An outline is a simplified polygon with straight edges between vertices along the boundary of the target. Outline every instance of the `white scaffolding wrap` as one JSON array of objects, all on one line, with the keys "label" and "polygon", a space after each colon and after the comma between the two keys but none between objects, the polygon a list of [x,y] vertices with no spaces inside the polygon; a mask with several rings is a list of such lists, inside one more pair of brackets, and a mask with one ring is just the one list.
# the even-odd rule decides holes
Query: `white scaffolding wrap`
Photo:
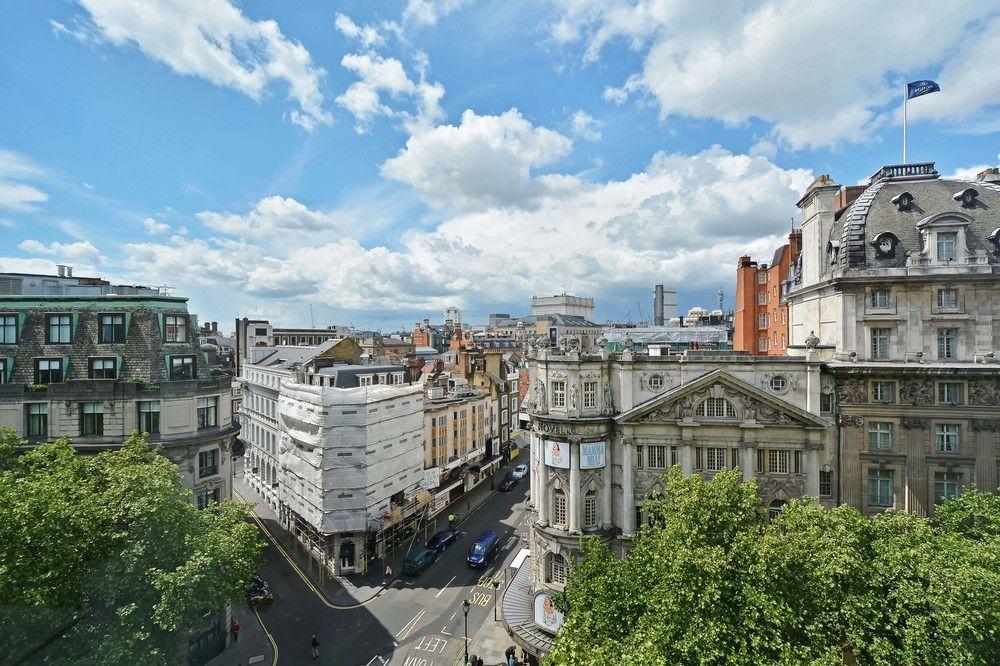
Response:
[{"label": "white scaffolding wrap", "polygon": [[280,500],[323,534],[363,531],[368,528],[370,520],[382,517],[388,510],[390,497],[401,492],[407,502],[416,497],[423,474],[423,393],[419,386],[377,386],[346,389],[285,382],[281,386],[278,409],[283,434],[280,439],[279,457],[283,478],[279,491]]}]

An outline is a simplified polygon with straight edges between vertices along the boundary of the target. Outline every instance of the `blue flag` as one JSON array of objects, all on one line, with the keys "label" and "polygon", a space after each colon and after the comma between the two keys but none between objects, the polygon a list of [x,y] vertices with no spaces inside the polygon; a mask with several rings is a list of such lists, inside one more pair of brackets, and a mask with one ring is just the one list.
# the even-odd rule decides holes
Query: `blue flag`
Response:
[{"label": "blue flag", "polygon": [[940,87],[936,82],[929,80],[921,80],[913,82],[907,84],[907,99],[912,99],[924,95],[940,91]]}]

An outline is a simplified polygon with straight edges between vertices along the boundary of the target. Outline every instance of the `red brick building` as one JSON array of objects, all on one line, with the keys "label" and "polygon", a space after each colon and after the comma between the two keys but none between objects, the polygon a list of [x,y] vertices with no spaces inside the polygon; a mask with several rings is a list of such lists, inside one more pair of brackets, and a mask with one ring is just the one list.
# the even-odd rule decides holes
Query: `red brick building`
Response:
[{"label": "red brick building", "polygon": [[757,355],[785,355],[789,338],[788,310],[782,299],[782,284],[789,276],[790,268],[801,253],[802,243],[801,230],[792,230],[788,238],[788,242],[777,249],[770,264],[753,261],[749,256],[742,256],[738,261],[735,312],[734,349]]}]

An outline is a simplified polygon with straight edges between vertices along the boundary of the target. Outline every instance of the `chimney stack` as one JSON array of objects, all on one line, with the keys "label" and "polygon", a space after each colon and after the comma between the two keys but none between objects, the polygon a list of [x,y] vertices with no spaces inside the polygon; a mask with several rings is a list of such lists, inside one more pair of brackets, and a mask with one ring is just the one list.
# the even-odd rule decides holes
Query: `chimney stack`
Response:
[{"label": "chimney stack", "polygon": [[57,265],[57,273],[59,277],[67,277],[66,273],[67,267],[68,266],[62,265]]}]

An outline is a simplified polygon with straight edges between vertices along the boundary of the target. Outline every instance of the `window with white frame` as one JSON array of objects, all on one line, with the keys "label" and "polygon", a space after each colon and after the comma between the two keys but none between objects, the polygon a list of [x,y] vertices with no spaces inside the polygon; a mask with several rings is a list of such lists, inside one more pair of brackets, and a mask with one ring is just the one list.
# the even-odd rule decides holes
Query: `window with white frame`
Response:
[{"label": "window with white frame", "polygon": [[767,291],[760,291],[758,294],[758,305],[765,305],[767,302]]},{"label": "window with white frame", "polygon": [[699,407],[698,415],[705,418],[736,418],[736,411],[732,404],[727,400],[723,398],[707,398]]},{"label": "window with white frame", "polygon": [[871,328],[871,357],[874,359],[885,359],[889,358],[889,352],[891,329],[887,328]]},{"label": "window with white frame", "polygon": [[759,271],[757,274],[757,280],[758,284],[767,284],[767,273],[764,271]]},{"label": "window with white frame", "polygon": [[938,402],[942,404],[959,405],[963,403],[963,384],[960,382],[938,382]]},{"label": "window with white frame", "polygon": [[892,470],[870,468],[868,472],[868,499],[869,506],[878,507],[892,507],[894,504],[894,489],[893,487],[894,475]]},{"label": "window with white frame", "polygon": [[768,451],[768,472],[774,474],[789,474],[789,451],[785,450],[780,450],[772,449]]},{"label": "window with white frame", "polygon": [[654,469],[664,469],[668,467],[668,447],[663,445],[649,445],[646,447],[647,453],[647,467]]},{"label": "window with white frame", "polygon": [[560,554],[550,554],[549,583],[562,584],[566,584],[567,564],[565,558]]},{"label": "window with white frame", "polygon": [[936,237],[937,261],[952,261],[956,259],[957,247],[957,232],[937,232]]},{"label": "window with white frame", "polygon": [[39,384],[58,383],[63,381],[64,377],[64,371],[62,359],[35,359],[35,383]]},{"label": "window with white frame", "polygon": [[191,355],[183,356],[170,356],[170,371],[169,376],[170,380],[190,380],[196,378],[195,361],[195,357]]},{"label": "window with white frame", "polygon": [[0,344],[13,344],[17,343],[17,315],[11,314],[0,314]]},{"label": "window with white frame", "polygon": [[566,403],[566,381],[552,381],[552,407],[565,407]]},{"label": "window with white frame", "polygon": [[956,328],[946,327],[937,329],[937,354],[939,359],[955,359],[957,356],[957,342],[958,332]]},{"label": "window with white frame", "polygon": [[869,446],[869,450],[876,451],[887,451],[892,449],[893,445],[893,422],[871,421],[868,424]]},{"label": "window with white frame", "polygon": [[359,383],[359,387],[364,387],[372,385],[372,375],[366,375],[360,376],[359,374],[358,379]]},{"label": "window with white frame", "polygon": [[596,407],[597,401],[597,381],[583,381],[583,408],[592,408]]},{"label": "window with white frame", "polygon": [[767,317],[766,313],[759,313],[758,318],[758,329],[767,329]]},{"label": "window with white frame", "polygon": [[934,477],[934,503],[939,504],[946,499],[951,499],[959,496],[961,492],[962,474],[954,472],[935,472]]},{"label": "window with white frame", "polygon": [[164,337],[166,342],[187,342],[187,317],[183,315],[164,315]]},{"label": "window with white frame", "polygon": [[959,428],[958,424],[937,424],[935,430],[935,451],[939,453],[954,453],[958,452],[959,433]]},{"label": "window with white frame", "polygon": [[937,305],[939,308],[952,309],[957,308],[958,304],[958,293],[956,289],[949,288],[937,290]]},{"label": "window with white frame", "polygon": [[760,337],[758,340],[758,351],[763,352],[768,351],[768,341],[767,337]]},{"label": "window with white frame", "polygon": [[560,489],[554,489],[552,498],[553,504],[552,521],[555,526],[565,527],[567,524],[567,501],[565,492]]},{"label": "window with white frame", "polygon": [[211,397],[199,397],[197,407],[198,429],[218,426],[217,413],[218,399],[215,395]]},{"label": "window with white frame", "polygon": [[894,402],[895,382],[889,381],[874,381],[872,384],[872,401],[879,403],[890,403]]},{"label": "window with white frame", "polygon": [[92,358],[88,359],[88,375],[90,379],[115,379],[117,374],[116,369],[116,358]]},{"label": "window with white frame", "polygon": [[706,448],[706,469],[709,471],[719,471],[726,468],[727,448],[711,447]]},{"label": "window with white frame", "polygon": [[71,342],[71,325],[72,317],[68,314],[51,314],[47,316],[47,335],[46,342],[50,344],[67,344]]},{"label": "window with white frame", "polygon": [[889,308],[890,297],[890,293],[888,289],[876,289],[871,291],[871,307],[874,309],[885,309]]},{"label": "window with white frame", "polygon": [[595,490],[591,489],[586,492],[584,498],[584,528],[593,528],[597,526],[597,494]]}]

